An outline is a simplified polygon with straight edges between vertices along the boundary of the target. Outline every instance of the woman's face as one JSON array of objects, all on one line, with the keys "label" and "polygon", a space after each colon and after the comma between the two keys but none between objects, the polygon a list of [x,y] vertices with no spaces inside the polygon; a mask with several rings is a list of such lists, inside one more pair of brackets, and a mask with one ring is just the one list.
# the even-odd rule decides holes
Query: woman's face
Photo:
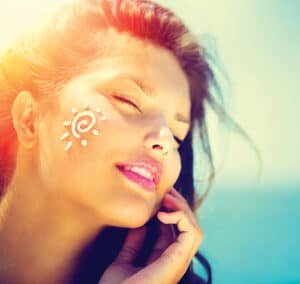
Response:
[{"label": "woman's face", "polygon": [[[137,227],[147,222],[159,208],[162,198],[168,189],[174,185],[180,173],[181,165],[178,144],[173,136],[183,139],[188,134],[189,124],[182,121],[181,116],[189,120],[190,110],[189,85],[185,74],[176,60],[170,52],[145,42],[123,35],[117,48],[107,56],[94,60],[85,71],[67,83],[57,98],[55,111],[47,111],[39,125],[38,171],[45,186],[57,192],[59,197],[94,214],[96,219],[108,225],[126,227]],[[149,158],[161,164],[162,172],[155,191],[148,191],[131,181],[118,170],[116,164],[135,160],[140,158]],[[68,121],[78,126],[85,116],[91,124],[91,128],[84,124],[80,127],[88,131],[81,133],[66,122]],[[101,120],[104,114],[107,120]],[[69,137],[62,137],[66,132]],[[93,127],[91,119],[95,119]],[[89,116],[92,111],[94,118]]]}]

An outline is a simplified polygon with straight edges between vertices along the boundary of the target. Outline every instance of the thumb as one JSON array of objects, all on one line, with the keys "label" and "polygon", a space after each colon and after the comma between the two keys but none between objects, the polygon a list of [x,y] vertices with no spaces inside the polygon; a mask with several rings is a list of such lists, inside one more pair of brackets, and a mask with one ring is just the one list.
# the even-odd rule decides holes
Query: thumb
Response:
[{"label": "thumb", "polygon": [[144,226],[132,229],[130,229],[127,235],[123,245],[118,256],[117,257],[114,262],[118,264],[122,264],[133,263],[142,247],[146,236],[147,229],[145,225]]}]

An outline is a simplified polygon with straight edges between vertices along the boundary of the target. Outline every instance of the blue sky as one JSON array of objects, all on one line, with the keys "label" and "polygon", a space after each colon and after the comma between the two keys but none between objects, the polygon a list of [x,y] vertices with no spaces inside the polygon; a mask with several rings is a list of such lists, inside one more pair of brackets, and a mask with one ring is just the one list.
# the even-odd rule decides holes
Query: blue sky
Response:
[{"label": "blue sky", "polygon": [[[298,30],[300,23],[299,17],[300,1],[294,0],[267,0],[263,1],[253,0],[236,1],[232,0],[223,1],[211,0],[160,0],[159,2],[173,9],[187,24],[190,29],[197,35],[210,34],[215,38],[220,58],[223,66],[231,80],[232,88],[226,87],[224,93],[230,114],[249,134],[259,147],[263,160],[263,172],[261,183],[297,183],[300,179],[299,171],[300,165],[300,132],[298,128],[300,100],[298,84],[300,80],[300,34]],[[209,114],[211,138],[218,173],[216,181],[230,183],[256,183],[257,165],[254,153],[245,141],[233,133],[227,133],[222,126],[218,127],[217,121],[213,114]],[[9,1],[1,1],[0,17],[1,21],[0,34],[0,44],[3,46],[19,32],[52,8],[65,1],[54,0],[46,2],[41,7],[41,2],[36,0],[21,1],[13,0]]]}]

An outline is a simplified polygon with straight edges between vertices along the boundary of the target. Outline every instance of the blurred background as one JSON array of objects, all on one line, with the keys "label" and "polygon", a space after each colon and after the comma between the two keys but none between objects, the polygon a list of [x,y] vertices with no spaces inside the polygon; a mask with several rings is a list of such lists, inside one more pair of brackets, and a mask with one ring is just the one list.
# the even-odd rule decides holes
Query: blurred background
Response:
[{"label": "blurred background", "polygon": [[[211,47],[215,44],[217,49],[214,53],[219,56],[219,63],[230,79],[231,87],[223,83],[225,100],[230,114],[252,138],[259,149],[262,159],[262,174],[258,175],[259,167],[254,152],[246,141],[240,136],[226,129],[213,114],[208,114],[210,135],[217,170],[216,181],[198,214],[205,236],[200,250],[210,261],[213,269],[214,283],[247,284],[267,284],[300,283],[300,167],[300,129],[299,124],[300,95],[299,91],[300,71],[300,1],[294,0],[267,0],[219,1],[213,0],[167,1],[159,1],[172,8],[185,20],[190,28]],[[208,34],[214,38],[209,41],[205,40]]]},{"label": "blurred background", "polygon": [[[239,0],[218,1],[214,0],[159,0],[158,2],[169,7],[185,21],[187,25],[201,41],[208,46],[217,58],[217,62],[226,73],[231,84],[227,82],[219,71],[227,109],[232,118],[245,130],[256,144],[262,157],[262,173],[258,175],[259,167],[255,153],[246,140],[220,123],[213,112],[208,111],[208,120],[210,136],[217,174],[211,191],[198,214],[205,237],[200,250],[210,261],[213,271],[214,283],[265,284],[300,283],[300,271],[298,267],[300,263],[300,133],[298,124],[300,105],[299,87],[300,75],[300,1],[296,0]],[[47,15],[65,0],[42,1],[38,0],[13,0],[7,1],[1,0],[0,17],[1,21],[0,34],[0,48],[4,47],[26,28]],[[205,275],[204,271],[195,263],[198,273]],[[201,172],[201,160],[196,171]]]}]

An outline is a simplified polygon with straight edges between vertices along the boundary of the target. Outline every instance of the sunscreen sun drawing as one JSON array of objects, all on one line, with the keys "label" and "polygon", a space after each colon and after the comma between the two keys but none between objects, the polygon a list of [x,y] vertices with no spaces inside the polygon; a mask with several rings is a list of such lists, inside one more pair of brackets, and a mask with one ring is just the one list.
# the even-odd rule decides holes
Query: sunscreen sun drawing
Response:
[{"label": "sunscreen sun drawing", "polygon": [[72,112],[74,116],[72,120],[64,121],[63,125],[69,130],[62,135],[60,139],[62,141],[68,140],[64,150],[67,151],[72,147],[74,138],[80,140],[81,145],[86,148],[88,142],[85,136],[83,139],[82,135],[90,131],[94,136],[98,136],[100,134],[99,130],[94,128],[97,121],[97,116],[99,116],[99,120],[103,121],[107,119],[101,112],[98,108],[96,111],[96,113],[90,109],[88,104],[84,104],[84,110],[80,112],[74,107],[72,108]]}]

